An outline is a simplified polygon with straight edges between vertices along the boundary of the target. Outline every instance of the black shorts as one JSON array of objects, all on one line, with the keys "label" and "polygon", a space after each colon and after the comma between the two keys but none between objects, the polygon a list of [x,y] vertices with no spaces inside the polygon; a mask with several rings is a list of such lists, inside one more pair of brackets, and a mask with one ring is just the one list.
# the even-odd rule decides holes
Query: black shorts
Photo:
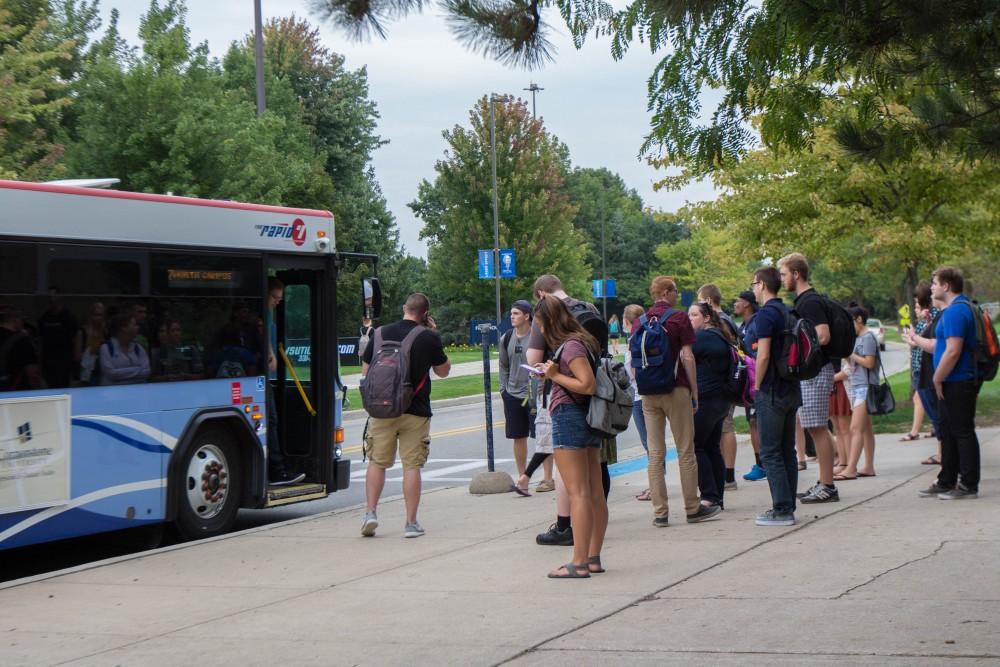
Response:
[{"label": "black shorts", "polygon": [[508,439],[528,438],[533,428],[534,417],[531,413],[530,404],[522,405],[524,399],[511,396],[505,392],[501,392],[503,402],[505,419],[505,434]]}]

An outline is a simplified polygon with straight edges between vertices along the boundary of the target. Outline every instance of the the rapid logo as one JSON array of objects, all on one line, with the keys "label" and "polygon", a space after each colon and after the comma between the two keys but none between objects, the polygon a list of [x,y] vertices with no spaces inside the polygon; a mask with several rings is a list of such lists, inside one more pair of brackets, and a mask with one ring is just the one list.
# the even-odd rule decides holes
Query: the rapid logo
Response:
[{"label": "the rapid logo", "polygon": [[256,225],[255,228],[258,232],[259,236],[263,238],[284,239],[290,240],[297,246],[301,246],[305,243],[307,234],[307,229],[305,224],[302,220],[297,218],[291,223],[282,223],[263,225]]}]

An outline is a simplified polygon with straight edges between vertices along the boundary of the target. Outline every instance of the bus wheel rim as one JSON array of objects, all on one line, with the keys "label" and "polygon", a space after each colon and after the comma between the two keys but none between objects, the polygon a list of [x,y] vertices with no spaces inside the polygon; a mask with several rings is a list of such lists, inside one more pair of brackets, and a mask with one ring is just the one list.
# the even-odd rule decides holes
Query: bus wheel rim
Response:
[{"label": "bus wheel rim", "polygon": [[225,506],[228,496],[229,472],[228,460],[222,450],[214,444],[204,444],[195,451],[189,462],[186,478],[186,490],[189,507],[195,516],[203,520],[210,520],[219,515]]}]

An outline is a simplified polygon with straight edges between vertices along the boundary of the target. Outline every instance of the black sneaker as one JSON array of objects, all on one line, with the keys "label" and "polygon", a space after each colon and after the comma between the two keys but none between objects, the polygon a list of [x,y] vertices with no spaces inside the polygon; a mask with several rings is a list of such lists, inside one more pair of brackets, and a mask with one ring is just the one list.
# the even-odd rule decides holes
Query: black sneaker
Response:
[{"label": "black sneaker", "polygon": [[804,492],[796,493],[796,498],[801,499],[813,491],[815,487],[821,485],[821,481],[817,480],[816,484],[811,487]]},{"label": "black sneaker", "polygon": [[953,487],[947,487],[939,485],[936,481],[926,489],[919,491],[918,494],[921,497],[925,497],[929,498],[932,497],[936,498],[941,494],[949,492],[953,490]]},{"label": "black sneaker", "polygon": [[839,491],[834,487],[829,487],[823,483],[818,483],[804,495],[800,499],[803,504],[811,504],[831,502],[839,502]]},{"label": "black sneaker", "polygon": [[554,522],[547,531],[536,536],[536,543],[540,545],[565,546],[574,546],[573,535],[571,526],[564,530],[559,530]]},{"label": "black sneaker", "polygon": [[654,527],[669,527],[669,521],[668,517],[654,517],[653,522]]},{"label": "black sneaker", "polygon": [[721,511],[721,507],[718,505],[701,505],[695,513],[687,515],[686,519],[688,523],[696,523],[712,519],[712,518],[717,516]]}]

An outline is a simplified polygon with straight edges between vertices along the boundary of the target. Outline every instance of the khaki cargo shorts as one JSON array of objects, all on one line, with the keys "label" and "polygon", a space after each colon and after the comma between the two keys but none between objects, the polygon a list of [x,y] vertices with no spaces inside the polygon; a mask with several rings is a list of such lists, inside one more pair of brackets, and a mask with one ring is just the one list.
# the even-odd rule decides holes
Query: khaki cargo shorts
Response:
[{"label": "khaki cargo shorts", "polygon": [[736,407],[736,404],[731,404],[729,410],[729,411],[724,419],[722,429],[722,433],[734,433],[734,427],[733,420]]},{"label": "khaki cargo shorts", "polygon": [[430,432],[430,418],[404,414],[397,418],[385,419],[370,418],[365,445],[365,452],[371,463],[385,469],[391,468],[395,464],[398,445],[400,459],[404,469],[422,468],[426,462],[429,454]]}]

